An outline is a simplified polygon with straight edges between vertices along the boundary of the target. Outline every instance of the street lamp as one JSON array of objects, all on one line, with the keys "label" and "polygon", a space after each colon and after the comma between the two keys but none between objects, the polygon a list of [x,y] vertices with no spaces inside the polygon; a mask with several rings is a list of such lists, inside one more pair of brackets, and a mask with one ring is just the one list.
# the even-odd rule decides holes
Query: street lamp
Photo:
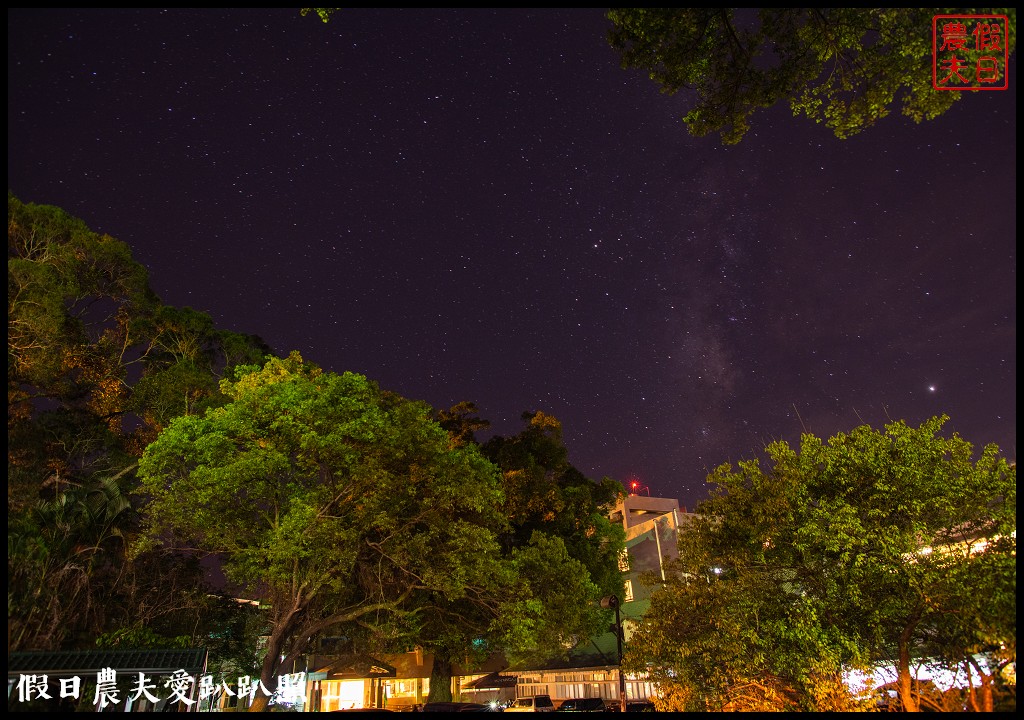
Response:
[{"label": "street lamp", "polygon": [[605,609],[614,609],[615,613],[615,623],[612,627],[612,631],[615,633],[617,642],[619,686],[620,698],[620,712],[626,712],[626,697],[625,680],[622,668],[622,652],[623,630],[620,615],[620,603],[617,595],[612,595],[602,598],[601,603],[601,607]]}]

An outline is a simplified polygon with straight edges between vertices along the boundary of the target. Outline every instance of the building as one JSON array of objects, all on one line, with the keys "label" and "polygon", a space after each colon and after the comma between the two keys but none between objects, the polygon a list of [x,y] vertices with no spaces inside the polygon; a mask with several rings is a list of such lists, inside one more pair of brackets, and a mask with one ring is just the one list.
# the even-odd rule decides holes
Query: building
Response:
[{"label": "building", "polygon": [[[63,651],[29,651],[8,653],[8,711],[67,712],[82,711],[109,712],[186,712],[201,705],[198,679],[207,672],[208,652],[206,648],[134,650],[105,649]],[[127,693],[125,682],[134,681],[137,692]]]},{"label": "building", "polygon": [[[456,700],[485,703],[493,701],[507,703],[518,697],[546,694],[557,702],[572,698],[600,697],[613,703],[620,698],[619,662],[616,635],[609,631],[574,649],[567,663],[532,669],[512,669],[505,666],[501,657],[492,658],[485,666],[469,671],[456,667],[452,693]],[[307,709],[333,710],[345,707],[382,707],[404,709],[425,703],[429,692],[432,657],[420,649],[403,655],[353,662],[339,662],[329,657],[310,656],[308,666]],[[615,522],[621,522],[626,534],[625,550],[620,563],[625,577],[620,609],[625,641],[648,608],[658,579],[665,579],[665,562],[677,557],[678,529],[695,516],[679,506],[678,500],[631,494],[620,499],[610,516]],[[656,688],[644,678],[626,676],[624,686],[627,701],[643,700],[656,695]]]},{"label": "building", "polygon": [[[638,494],[629,494],[620,499],[610,516],[613,521],[622,523],[626,535],[624,552],[619,565],[625,579],[620,609],[624,640],[628,642],[633,630],[648,609],[651,595],[657,589],[657,581],[665,579],[665,564],[678,556],[677,543],[679,528],[695,516],[679,505],[678,500]],[[576,648],[570,656],[569,667],[508,671],[518,677],[517,696],[548,694],[557,701],[572,698],[601,697],[608,701],[618,701],[620,694],[617,639],[614,633],[610,632],[591,639],[587,645]],[[643,700],[656,695],[656,688],[644,678],[627,676],[624,683],[626,700]]]},{"label": "building", "polygon": [[678,505],[678,500],[637,495],[627,495],[618,502],[610,517],[615,521],[621,522],[626,534],[626,554],[621,565],[625,578],[623,613],[629,608],[629,617],[641,617],[649,605],[649,598],[657,585],[644,584],[644,579],[653,576],[663,581],[665,577],[665,563],[678,557],[677,545],[678,531],[681,525],[695,516]]}]

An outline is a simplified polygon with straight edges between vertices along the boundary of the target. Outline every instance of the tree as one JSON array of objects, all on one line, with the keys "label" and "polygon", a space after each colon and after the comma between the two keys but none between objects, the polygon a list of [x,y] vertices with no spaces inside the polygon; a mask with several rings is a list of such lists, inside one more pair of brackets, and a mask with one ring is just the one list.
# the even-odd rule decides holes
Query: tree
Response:
[{"label": "tree", "polygon": [[[507,591],[495,531],[504,522],[497,511],[503,499],[497,471],[473,445],[454,446],[427,406],[384,391],[361,375],[324,373],[294,353],[286,359],[271,358],[262,368],[243,368],[221,386],[232,402],[199,415],[177,417],[146,450],[138,471],[149,500],[150,536],[154,540],[221,556],[228,581],[269,608],[270,632],[260,676],[267,689],[275,688],[275,677],[326,632],[353,636],[409,634],[422,622],[425,596],[445,602],[468,598],[492,598]],[[253,709],[265,708],[268,697],[259,695]]]},{"label": "tree", "polygon": [[[765,448],[772,467],[764,472],[757,460],[722,466],[709,476],[714,495],[698,508],[701,517],[681,532],[679,563],[662,590],[654,594],[645,624],[633,638],[626,662],[634,671],[649,670],[685,708],[719,709],[756,699],[779,708],[843,709],[856,702],[838,682],[843,672],[889,662],[896,666],[902,708],[916,711],[920,695],[911,678],[911,662],[920,658],[940,658],[951,664],[968,663],[975,653],[1015,649],[1015,505],[1015,468],[990,444],[975,459],[972,445],[956,435],[946,438],[938,435],[947,418],[938,416],[913,429],[898,421],[880,432],[864,426],[826,441],[804,434],[799,453],[780,441]],[[983,604],[975,594],[982,588],[998,602]]]},{"label": "tree", "polygon": [[490,426],[490,422],[477,416],[478,410],[474,402],[464,401],[447,410],[439,410],[436,414],[437,421],[449,434],[454,442],[461,444],[472,443],[477,444],[476,433],[487,430]]},{"label": "tree", "polygon": [[311,12],[315,13],[322,21],[324,23],[328,23],[334,13],[342,8],[300,8],[300,14],[304,17]]},{"label": "tree", "polygon": [[[111,478],[90,488],[73,488],[58,494],[53,500],[38,500],[30,509],[11,518],[8,529],[9,649],[19,649],[29,647],[59,647],[67,636],[82,628],[102,628],[105,605],[101,587],[109,576],[117,572],[120,545],[124,540],[118,528],[118,518],[129,510],[129,504],[115,478]],[[65,622],[72,617],[77,618],[75,623]]]},{"label": "tree", "polygon": [[164,306],[150,289],[146,269],[134,260],[128,246],[108,235],[92,232],[83,222],[52,206],[24,203],[8,193],[8,382],[9,650],[91,646],[97,635],[128,626],[149,625],[195,604],[196,581],[174,582],[191,572],[175,558],[144,554],[126,557],[124,547],[138,527],[138,513],[124,501],[135,481],[134,470],[143,448],[172,417],[226,401],[217,385],[218,375],[238,363],[260,360],[269,349],[256,337],[217,330],[206,314]]},{"label": "tree", "polygon": [[8,194],[8,296],[9,513],[26,509],[48,489],[49,496],[70,485],[79,486],[95,478],[115,475],[136,461],[123,449],[119,413],[127,397],[122,349],[132,341],[131,319],[154,309],[158,301],[148,288],[145,269],[133,261],[128,247],[108,236],[91,232],[82,222],[51,206],[25,205]]},{"label": "tree", "polygon": [[[932,85],[932,17],[941,10],[920,8],[762,8],[756,13],[728,8],[614,8],[607,13],[614,26],[609,33],[609,44],[620,53],[622,68],[645,70],[667,95],[685,89],[696,92],[697,104],[683,119],[692,135],[701,136],[718,131],[724,144],[738,144],[750,127],[750,119],[757,110],[788,101],[793,113],[828,126],[838,138],[847,138],[875,125],[898,105],[902,113],[916,122],[934,119],[948,110],[964,93],[935,91]],[[974,10],[970,14],[1001,14],[1010,17],[1007,43],[1011,52],[1015,49],[1016,10],[1011,8]]]},{"label": "tree", "polygon": [[[514,437],[491,437],[480,450],[500,468],[504,498],[500,511],[511,522],[498,533],[502,554],[493,572],[505,574],[510,592],[486,604],[473,597],[433,603],[428,623],[420,629],[421,645],[434,655],[429,698],[432,702],[450,700],[450,684],[455,661],[471,666],[500,651],[512,664],[531,664],[566,657],[570,649],[607,627],[609,614],[598,607],[601,596],[622,591],[622,579],[618,569],[618,554],[625,542],[621,529],[608,521],[608,507],[623,489],[610,478],[596,484],[569,464],[558,420],[542,412],[523,414],[526,427]],[[490,426],[478,416],[475,404],[464,402],[436,414],[456,447],[476,443],[475,433]]]},{"label": "tree", "polygon": [[90,231],[85,224],[53,206],[25,204],[8,193],[8,294],[9,512],[24,509],[40,496],[117,474],[135,463],[143,448],[167,420],[176,415],[202,409],[205,403],[223,402],[217,386],[218,376],[236,364],[261,361],[269,349],[259,338],[217,330],[206,314],[163,305],[149,287],[146,269],[133,260],[129,246],[111,237]]},{"label": "tree", "polygon": [[624,490],[620,483],[607,477],[596,482],[588,478],[568,461],[568,450],[564,444],[561,424],[556,418],[541,411],[523,412],[522,419],[527,427],[512,437],[494,436],[483,445],[483,453],[502,469],[506,498],[505,514],[511,519],[511,532],[504,539],[507,548],[528,546],[536,532],[562,539],[570,556],[583,564],[601,596],[623,593],[623,582],[618,559],[625,540],[622,528],[609,520],[609,512]]},{"label": "tree", "polygon": [[417,644],[433,654],[429,702],[452,701],[451,684],[455,662],[472,668],[498,651],[514,663],[523,659],[548,659],[561,656],[601,625],[605,615],[596,607],[599,591],[583,564],[571,556],[561,539],[537,532],[527,545],[504,552],[493,559],[491,571],[504,592],[484,595],[478,593],[454,598],[434,594],[422,599],[424,611],[415,635]]},{"label": "tree", "polygon": [[975,547],[985,542],[985,552],[968,551],[967,544],[958,548],[961,555],[953,566],[947,586],[938,586],[933,592],[943,599],[941,609],[931,626],[924,647],[925,654],[938,659],[951,673],[967,678],[977,678],[979,684],[970,683],[965,697],[957,698],[956,709],[967,707],[977,712],[1013,708],[999,707],[1002,700],[1015,697],[1015,688],[1009,687],[1003,673],[1016,659],[1015,537],[998,532],[978,535],[970,542]]}]

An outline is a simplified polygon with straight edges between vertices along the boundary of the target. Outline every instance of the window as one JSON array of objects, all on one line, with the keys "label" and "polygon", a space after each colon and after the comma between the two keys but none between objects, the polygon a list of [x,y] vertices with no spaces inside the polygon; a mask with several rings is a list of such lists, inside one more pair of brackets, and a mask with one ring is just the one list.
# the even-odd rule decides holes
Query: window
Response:
[{"label": "window", "polygon": [[618,567],[621,572],[628,572],[630,568],[629,556],[627,551],[624,549],[619,553],[618,558]]},{"label": "window", "polygon": [[363,707],[364,697],[364,684],[362,680],[353,681],[322,681],[321,690],[322,711],[332,711],[342,709]]},{"label": "window", "polygon": [[633,588],[631,580],[626,580],[624,587],[624,602],[630,602],[634,600]]},{"label": "window", "polygon": [[580,698],[586,696],[586,691],[584,683],[560,683],[556,685],[555,691],[559,697],[568,698]]}]

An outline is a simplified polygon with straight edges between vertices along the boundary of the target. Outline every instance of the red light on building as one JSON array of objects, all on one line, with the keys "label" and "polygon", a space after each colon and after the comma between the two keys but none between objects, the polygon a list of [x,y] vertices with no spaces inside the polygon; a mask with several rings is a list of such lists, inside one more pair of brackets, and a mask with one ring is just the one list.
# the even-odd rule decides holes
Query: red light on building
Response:
[{"label": "red light on building", "polygon": [[638,495],[642,493],[649,495],[649,488],[641,483],[637,478],[631,478],[628,482],[628,490],[630,495]]}]

